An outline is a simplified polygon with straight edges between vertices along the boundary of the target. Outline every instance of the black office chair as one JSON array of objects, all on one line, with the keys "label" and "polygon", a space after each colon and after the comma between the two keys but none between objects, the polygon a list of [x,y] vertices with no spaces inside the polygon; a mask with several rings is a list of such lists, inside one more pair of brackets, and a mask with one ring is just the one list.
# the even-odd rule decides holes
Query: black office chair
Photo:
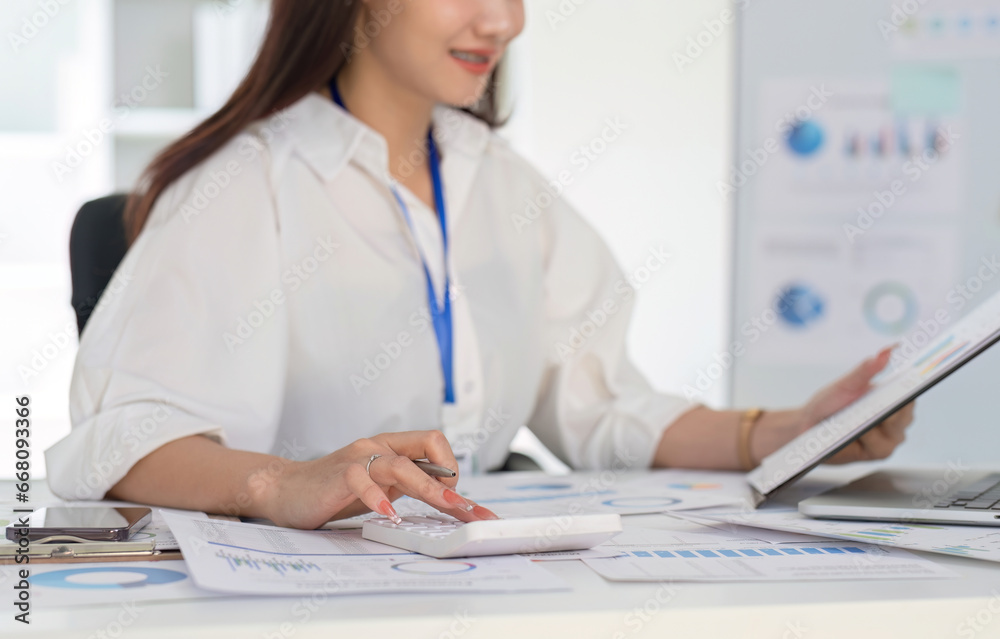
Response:
[{"label": "black office chair", "polygon": [[85,203],[76,215],[71,231],[69,245],[72,292],[71,302],[77,318],[78,334],[81,334],[101,295],[109,283],[114,272],[126,253],[128,246],[125,235],[124,214],[127,194],[115,194]]}]

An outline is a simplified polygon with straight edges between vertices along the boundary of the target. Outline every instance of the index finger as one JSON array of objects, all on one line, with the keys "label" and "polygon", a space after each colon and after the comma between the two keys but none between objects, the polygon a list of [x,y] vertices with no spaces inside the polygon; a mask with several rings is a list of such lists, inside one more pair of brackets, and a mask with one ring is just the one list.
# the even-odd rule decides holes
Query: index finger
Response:
[{"label": "index finger", "polygon": [[387,446],[398,455],[407,457],[413,460],[426,459],[432,463],[448,468],[457,474],[451,478],[439,477],[435,478],[451,488],[458,484],[458,464],[450,445],[447,439],[441,431],[431,430],[429,431],[413,431],[394,433],[384,433],[373,437]]}]

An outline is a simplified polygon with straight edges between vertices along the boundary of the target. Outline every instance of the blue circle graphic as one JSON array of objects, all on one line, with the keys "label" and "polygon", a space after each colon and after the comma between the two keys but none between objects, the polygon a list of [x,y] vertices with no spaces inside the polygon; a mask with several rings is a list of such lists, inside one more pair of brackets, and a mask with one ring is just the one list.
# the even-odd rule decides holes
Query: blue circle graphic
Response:
[{"label": "blue circle graphic", "polygon": [[805,328],[822,317],[825,311],[825,305],[822,298],[808,287],[800,284],[793,284],[782,289],[778,294],[775,306],[780,317],[789,325],[796,328]]},{"label": "blue circle graphic", "polygon": [[649,497],[626,497],[610,499],[602,502],[605,506],[621,508],[631,508],[662,507],[666,507],[681,503],[680,499],[664,497],[647,496]]},{"label": "blue circle graphic", "polygon": [[825,139],[825,135],[821,126],[813,120],[805,120],[797,122],[792,126],[787,135],[787,144],[791,151],[797,155],[803,157],[808,157],[818,152],[822,147]]},{"label": "blue circle graphic", "polygon": [[[123,567],[95,567],[89,568],[69,569],[37,574],[28,579],[34,585],[76,589],[98,589],[135,588],[150,585],[166,584],[186,579],[186,574],[177,571],[155,568]],[[94,573],[127,573],[144,575],[145,579],[138,581],[128,581],[117,583],[79,583],[68,581],[71,576]]]}]

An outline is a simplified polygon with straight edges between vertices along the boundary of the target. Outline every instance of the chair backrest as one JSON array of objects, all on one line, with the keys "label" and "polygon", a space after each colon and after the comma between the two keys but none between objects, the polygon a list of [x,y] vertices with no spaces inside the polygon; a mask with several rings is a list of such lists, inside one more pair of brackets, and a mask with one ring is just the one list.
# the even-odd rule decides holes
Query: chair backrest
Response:
[{"label": "chair backrest", "polygon": [[72,285],[72,305],[76,314],[78,329],[80,334],[127,250],[123,219],[127,194],[115,194],[85,203],[76,215],[70,234],[69,248]]}]

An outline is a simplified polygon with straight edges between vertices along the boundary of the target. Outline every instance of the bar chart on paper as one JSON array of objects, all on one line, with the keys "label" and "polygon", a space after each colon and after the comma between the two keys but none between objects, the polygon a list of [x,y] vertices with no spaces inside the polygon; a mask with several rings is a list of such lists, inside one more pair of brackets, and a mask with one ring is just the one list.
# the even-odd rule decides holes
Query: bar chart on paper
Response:
[{"label": "bar chart on paper", "polygon": [[607,579],[615,581],[756,581],[925,578],[945,578],[958,576],[951,571],[903,550],[837,542],[823,544],[791,545],[744,547],[711,546],[627,551],[619,557],[584,560],[586,564]]},{"label": "bar chart on paper", "polygon": [[854,540],[887,546],[938,553],[970,557],[983,560],[1000,562],[1000,529],[982,526],[880,523],[813,519],[801,514],[795,509],[779,509],[761,510],[749,513],[723,509],[712,509],[698,513],[703,517],[714,520],[769,529],[816,535],[838,539]]},{"label": "bar chart on paper", "polygon": [[844,537],[863,539],[878,543],[893,540],[898,540],[911,531],[944,530],[943,526],[912,524],[908,525],[887,524],[883,525],[878,525],[855,532],[844,533]]}]

